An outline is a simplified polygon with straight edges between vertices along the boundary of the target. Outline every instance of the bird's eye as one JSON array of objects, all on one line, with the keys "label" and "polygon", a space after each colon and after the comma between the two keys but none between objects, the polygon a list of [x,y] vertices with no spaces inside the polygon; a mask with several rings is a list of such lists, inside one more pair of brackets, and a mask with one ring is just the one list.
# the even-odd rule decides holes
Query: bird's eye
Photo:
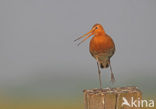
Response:
[{"label": "bird's eye", "polygon": [[98,29],[98,27],[95,28]]}]

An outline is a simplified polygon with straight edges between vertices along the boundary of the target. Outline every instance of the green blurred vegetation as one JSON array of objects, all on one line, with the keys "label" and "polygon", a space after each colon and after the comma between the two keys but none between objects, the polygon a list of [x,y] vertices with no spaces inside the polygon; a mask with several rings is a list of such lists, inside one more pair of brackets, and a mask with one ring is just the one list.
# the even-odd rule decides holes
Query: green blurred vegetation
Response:
[{"label": "green blurred vegetation", "polygon": [[[97,78],[96,74],[88,76],[72,76],[64,77],[66,76],[60,77],[49,77],[49,76],[45,78],[41,77],[35,77],[28,81],[15,83],[10,85],[5,84],[2,86],[0,86],[0,109],[84,109],[83,100],[83,89],[90,89],[99,87],[99,82]],[[143,95],[143,99],[155,99],[156,102],[156,92],[155,94],[156,89],[154,86],[155,77],[150,76],[150,77],[146,76],[145,74],[140,78],[139,74],[134,76],[132,75],[134,74],[128,75],[128,79],[120,77],[117,76],[117,80],[115,84],[113,85],[109,83],[109,79],[107,75],[108,74],[103,73],[103,87],[122,87],[126,85],[127,86],[136,86],[142,91]],[[123,75],[125,78],[128,74]],[[152,109],[156,109],[156,107],[154,108],[149,108]],[[146,79],[147,77],[151,79]]]},{"label": "green blurred vegetation", "polygon": [[[0,109],[84,109],[83,99],[83,95],[82,98],[76,99],[69,98],[67,99],[62,99],[58,98],[60,99],[54,98],[56,99],[50,98],[52,99],[46,98],[39,98],[41,99],[35,98],[37,99],[33,98],[25,99],[23,97],[23,99],[7,97],[8,96],[1,95],[0,98]],[[145,109],[156,109],[156,106],[153,108],[142,108]],[[146,98],[144,96],[144,99],[152,99],[150,97],[146,97]],[[154,100],[156,101],[156,99]],[[156,104],[156,102],[154,103]]]}]

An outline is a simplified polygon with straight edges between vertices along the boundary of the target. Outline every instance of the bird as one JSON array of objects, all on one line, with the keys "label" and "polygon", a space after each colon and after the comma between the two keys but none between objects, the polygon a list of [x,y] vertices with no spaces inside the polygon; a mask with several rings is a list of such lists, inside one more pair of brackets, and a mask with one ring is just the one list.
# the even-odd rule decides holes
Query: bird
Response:
[{"label": "bird", "polygon": [[82,38],[84,38],[81,42],[77,44],[78,46],[90,37],[93,36],[90,41],[89,48],[90,54],[96,59],[98,70],[99,81],[100,85],[100,89],[102,89],[101,71],[101,69],[103,69],[104,67],[104,69],[109,67],[110,68],[111,76],[111,82],[114,83],[115,81],[115,77],[113,71],[112,72],[111,62],[110,60],[113,55],[114,55],[115,51],[115,44],[112,38],[107,34],[106,33],[102,25],[100,24],[94,24],[91,30],[87,33],[81,36],[74,40],[74,42]]}]

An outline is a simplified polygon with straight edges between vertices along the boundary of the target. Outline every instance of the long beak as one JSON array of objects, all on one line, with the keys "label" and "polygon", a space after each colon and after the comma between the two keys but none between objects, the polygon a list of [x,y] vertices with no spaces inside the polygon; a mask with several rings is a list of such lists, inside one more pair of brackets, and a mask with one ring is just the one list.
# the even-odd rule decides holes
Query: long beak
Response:
[{"label": "long beak", "polygon": [[[81,43],[88,39],[89,37],[93,35],[92,31],[93,32],[93,30],[90,31],[82,36],[81,36],[80,37],[74,40],[74,42],[84,37],[87,36],[85,39],[83,39],[80,43],[78,43],[78,47]],[[90,33],[91,33],[91,34]],[[89,34],[90,34],[90,35]],[[87,36],[88,35],[88,36]]]}]

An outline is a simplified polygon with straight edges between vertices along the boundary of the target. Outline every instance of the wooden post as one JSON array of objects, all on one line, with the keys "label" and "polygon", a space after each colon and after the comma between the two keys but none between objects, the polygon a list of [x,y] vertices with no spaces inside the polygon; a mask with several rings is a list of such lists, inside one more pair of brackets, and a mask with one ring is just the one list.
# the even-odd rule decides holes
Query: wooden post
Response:
[{"label": "wooden post", "polygon": [[[86,90],[82,91],[84,92],[84,99],[85,109],[140,109],[138,102],[135,102],[135,104],[132,104],[133,101],[131,100],[138,100],[138,101],[142,99],[142,95],[140,90],[138,88],[134,87],[122,87],[118,88],[112,88],[98,89]],[[126,100],[129,103],[127,104],[122,104],[125,103]]]}]

